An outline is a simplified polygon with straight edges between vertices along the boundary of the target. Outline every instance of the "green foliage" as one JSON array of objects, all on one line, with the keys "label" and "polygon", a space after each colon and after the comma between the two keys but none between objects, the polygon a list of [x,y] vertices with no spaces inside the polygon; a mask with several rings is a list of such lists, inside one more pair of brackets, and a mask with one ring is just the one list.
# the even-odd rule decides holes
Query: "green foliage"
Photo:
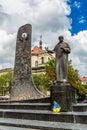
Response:
[{"label": "green foliage", "polygon": [[49,60],[45,65],[45,69],[46,75],[49,81],[49,85],[52,85],[53,83],[56,79],[55,68],[56,70],[55,65],[55,59],[51,59],[53,60]]},{"label": "green foliage", "polygon": [[[38,89],[44,93],[46,93],[49,89],[50,91],[50,87],[56,79],[55,68],[55,59],[51,60],[50,60],[46,63],[45,68],[45,73],[43,74],[34,74],[33,76],[35,84]],[[87,95],[87,86],[83,86],[81,83],[79,75],[77,70],[74,69],[71,64],[73,62],[69,61],[68,68],[68,79],[70,84],[77,90],[80,95]],[[8,93],[10,93],[10,91],[12,84],[12,71],[9,72],[5,74],[0,76],[0,95],[4,95]]]},{"label": "green foliage", "polygon": [[48,79],[46,75],[44,74],[34,74],[33,77],[34,78],[34,82],[37,88],[44,93],[46,93],[49,89]]},{"label": "green foliage", "polygon": [[0,76],[0,95],[10,94],[9,93],[11,88],[12,82],[12,71],[9,71],[9,72]]},{"label": "green foliage", "polygon": [[33,76],[36,87],[41,91],[46,94],[46,92],[50,90],[50,86],[52,85],[54,81],[56,76],[55,75],[55,63],[54,65],[55,61],[56,60],[48,60],[50,61],[46,63],[45,68],[45,74],[34,74]]},{"label": "green foliage", "polygon": [[87,85],[83,85],[84,88],[87,89]]},{"label": "green foliage", "polygon": [[87,88],[86,90],[84,86],[83,88],[83,85],[81,83],[80,77],[77,70],[74,69],[71,64],[71,61],[69,61],[68,70],[68,79],[70,83],[73,87],[77,89],[78,93],[82,95],[86,95],[87,93]]},{"label": "green foliage", "polygon": [[[68,80],[71,85],[75,88],[77,89],[75,90],[77,90],[79,94],[84,95],[86,95],[87,93],[87,89],[84,87],[83,86],[81,83],[81,81],[77,70],[74,69],[71,64],[72,62],[70,59],[68,66]],[[52,84],[55,80],[56,79],[55,70],[55,60],[51,60],[47,62],[45,68],[46,74],[48,78],[49,81],[48,81],[51,86]]]}]

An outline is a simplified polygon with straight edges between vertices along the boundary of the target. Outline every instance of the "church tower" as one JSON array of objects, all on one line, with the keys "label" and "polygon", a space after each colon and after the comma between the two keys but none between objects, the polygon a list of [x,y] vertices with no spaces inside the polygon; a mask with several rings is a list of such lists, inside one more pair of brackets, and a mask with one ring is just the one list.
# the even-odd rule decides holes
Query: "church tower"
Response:
[{"label": "church tower", "polygon": [[42,51],[42,35],[40,35],[40,38],[39,47]]}]

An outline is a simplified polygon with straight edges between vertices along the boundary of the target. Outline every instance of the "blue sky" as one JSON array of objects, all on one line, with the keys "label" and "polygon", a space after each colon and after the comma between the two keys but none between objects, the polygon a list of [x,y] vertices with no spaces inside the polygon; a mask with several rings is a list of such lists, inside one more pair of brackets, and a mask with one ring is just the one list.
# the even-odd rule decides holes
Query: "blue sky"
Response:
[{"label": "blue sky", "polygon": [[59,34],[64,36],[64,40],[69,44],[71,48],[71,52],[69,56],[69,59],[73,61],[72,62],[73,67],[79,71],[80,76],[87,76],[87,26],[87,0],[15,0],[15,3],[14,0],[0,0],[0,69],[7,68],[13,68],[14,66],[15,52],[16,42],[17,32],[19,27],[27,23],[31,24],[32,26],[32,46],[38,45],[39,43],[40,35],[42,35],[43,45],[43,49],[46,45],[47,46],[51,49],[55,48],[54,47],[58,42],[58,38]]},{"label": "blue sky", "polygon": [[76,34],[80,31],[87,30],[87,0],[73,0],[69,1],[69,2],[71,9],[71,13],[69,17],[72,18],[72,25],[71,23],[72,29],[71,28],[72,35]]}]

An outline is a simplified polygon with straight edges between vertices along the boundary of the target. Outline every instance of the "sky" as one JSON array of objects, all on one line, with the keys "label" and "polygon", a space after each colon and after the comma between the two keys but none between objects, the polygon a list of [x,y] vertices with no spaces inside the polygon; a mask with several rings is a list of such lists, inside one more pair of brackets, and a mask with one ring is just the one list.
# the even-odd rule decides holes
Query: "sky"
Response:
[{"label": "sky", "polygon": [[43,47],[48,47],[49,49],[53,49],[54,47],[58,42],[58,36],[63,35],[64,37],[65,42],[66,42],[70,45],[71,49],[71,54],[70,52],[69,59],[73,61],[72,62],[73,67],[79,71],[79,75],[82,76],[87,76],[87,46],[86,48],[87,42],[87,14],[86,16],[87,10],[87,0],[14,0],[0,0],[0,69],[9,68],[13,68],[14,66],[15,54],[16,40],[18,28],[23,25],[28,23],[32,25],[32,47],[36,46],[34,45],[39,45],[40,35],[42,35],[43,45]]}]

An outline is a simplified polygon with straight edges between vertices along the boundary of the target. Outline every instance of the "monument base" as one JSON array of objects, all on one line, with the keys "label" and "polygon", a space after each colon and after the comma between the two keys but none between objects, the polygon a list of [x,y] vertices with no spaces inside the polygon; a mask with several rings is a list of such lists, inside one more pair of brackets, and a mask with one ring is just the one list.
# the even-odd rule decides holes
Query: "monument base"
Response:
[{"label": "monument base", "polygon": [[57,83],[52,86],[51,87],[51,103],[53,107],[53,103],[54,101],[58,102],[58,105],[59,103],[61,107],[61,111],[72,111],[72,104],[76,102],[75,97],[75,89],[68,83]]},{"label": "monument base", "polygon": [[17,84],[17,86],[15,82],[13,82],[13,85],[11,91],[10,100],[16,101],[23,100],[36,99],[45,98],[46,96],[38,90],[34,84],[33,79],[32,78],[28,79],[24,80],[26,79],[22,79],[21,83],[20,80]]}]

